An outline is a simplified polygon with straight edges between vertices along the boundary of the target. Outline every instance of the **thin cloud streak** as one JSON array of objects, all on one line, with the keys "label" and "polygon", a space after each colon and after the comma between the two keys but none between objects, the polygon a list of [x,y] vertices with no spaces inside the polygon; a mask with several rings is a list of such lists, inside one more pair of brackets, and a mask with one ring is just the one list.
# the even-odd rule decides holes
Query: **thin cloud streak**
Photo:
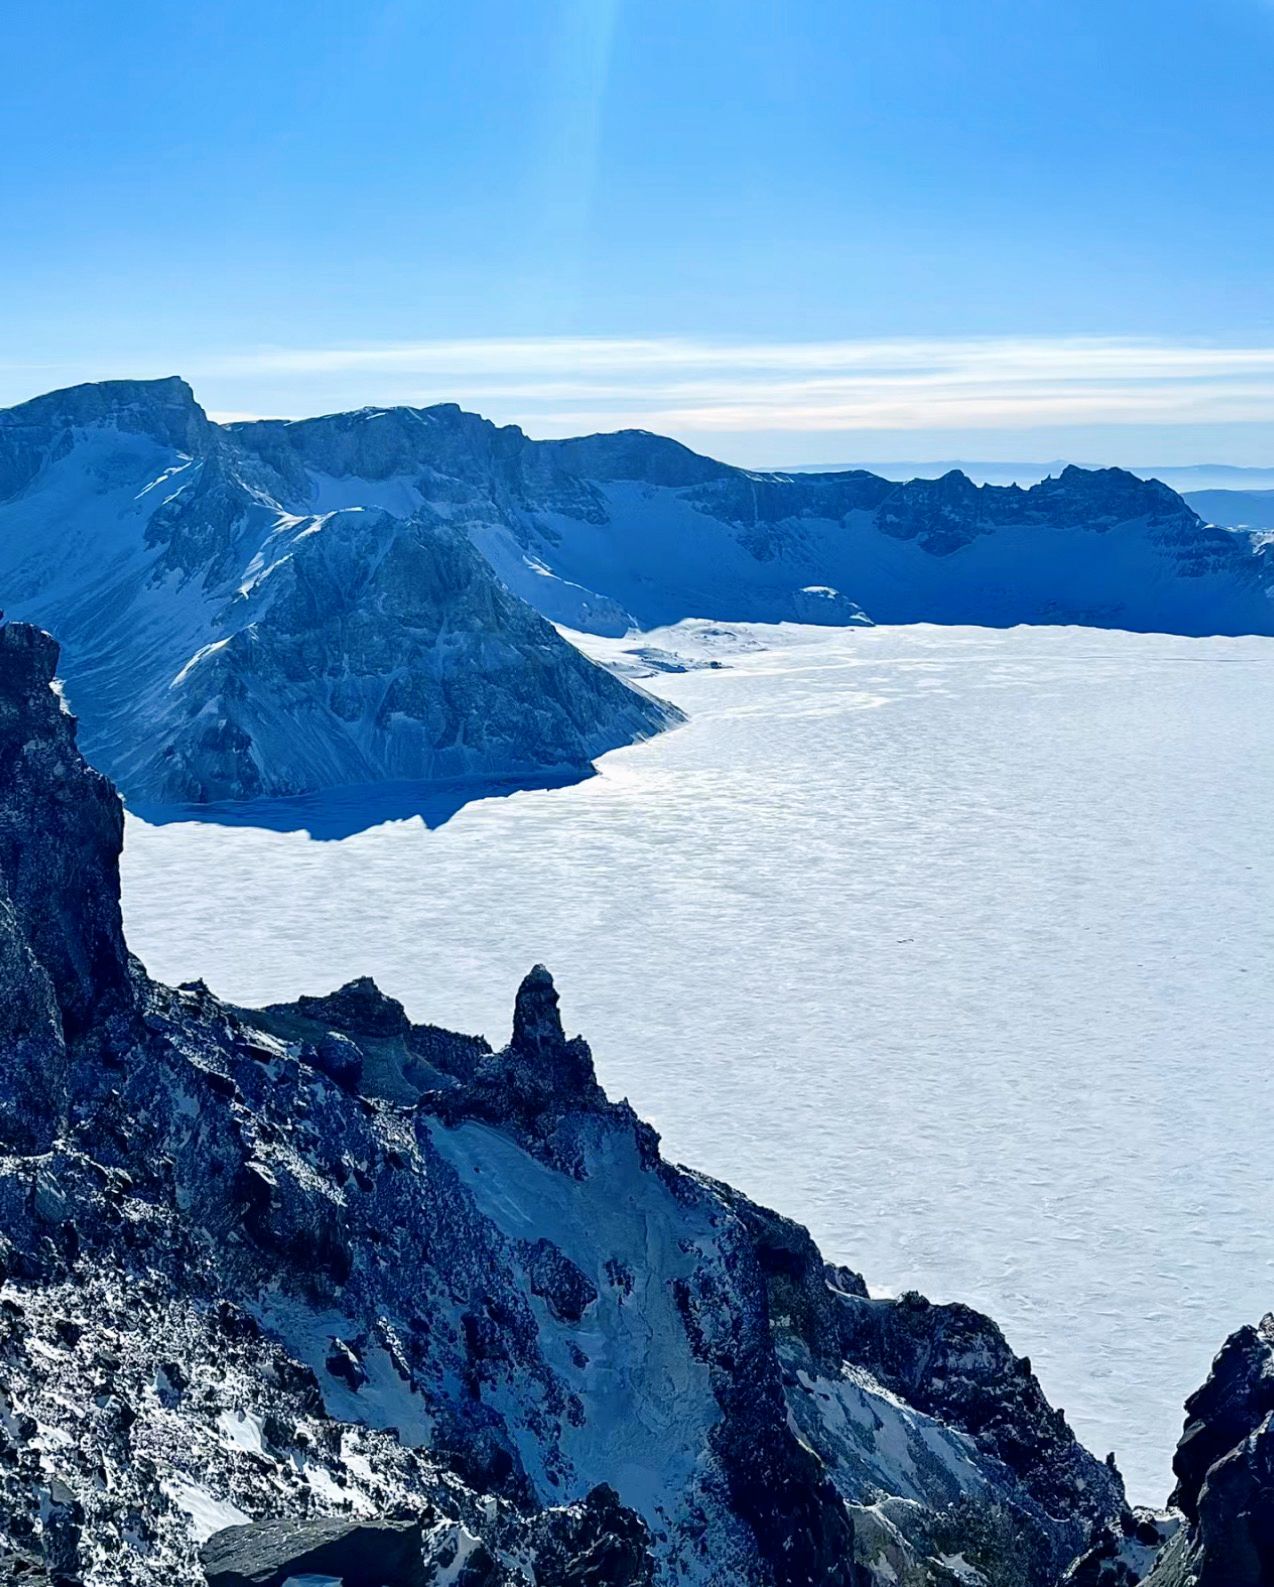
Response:
[{"label": "thin cloud streak", "polygon": [[1224,347],[1112,338],[873,339],[820,342],[712,342],[694,339],[562,337],[452,340],[343,348],[267,348],[205,359],[199,372],[233,384],[245,398],[256,381],[276,386],[303,375],[307,385],[377,387],[380,402],[458,401],[495,417],[556,431],[628,426],[696,431],[806,431],[1035,426],[1048,423],[1190,423],[1267,421],[1274,418],[1274,347]]}]

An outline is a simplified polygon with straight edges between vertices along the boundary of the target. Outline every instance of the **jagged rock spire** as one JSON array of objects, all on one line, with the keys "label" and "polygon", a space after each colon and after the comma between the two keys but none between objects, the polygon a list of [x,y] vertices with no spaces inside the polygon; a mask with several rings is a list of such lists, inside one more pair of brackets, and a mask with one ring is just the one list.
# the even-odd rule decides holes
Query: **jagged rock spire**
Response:
[{"label": "jagged rock spire", "polygon": [[1177,1481],[1170,1502],[1191,1520],[1197,1518],[1200,1494],[1213,1466],[1244,1441],[1274,1409],[1274,1316],[1266,1316],[1257,1327],[1245,1326],[1231,1334],[1214,1360],[1207,1382],[1186,1401],[1187,1422],[1172,1465]]},{"label": "jagged rock spire", "polygon": [[596,1084],[590,1048],[581,1037],[567,1040],[560,1015],[559,998],[551,974],[543,964],[536,964],[524,978],[518,990],[515,1002],[512,1040],[508,1052],[520,1066],[553,1089],[573,1092]]},{"label": "jagged rock spire", "polygon": [[544,965],[538,964],[524,977],[516,995],[513,1023],[512,1048],[518,1053],[530,1058],[550,1056],[560,1051],[566,1040],[559,1010],[559,998],[552,976]]}]

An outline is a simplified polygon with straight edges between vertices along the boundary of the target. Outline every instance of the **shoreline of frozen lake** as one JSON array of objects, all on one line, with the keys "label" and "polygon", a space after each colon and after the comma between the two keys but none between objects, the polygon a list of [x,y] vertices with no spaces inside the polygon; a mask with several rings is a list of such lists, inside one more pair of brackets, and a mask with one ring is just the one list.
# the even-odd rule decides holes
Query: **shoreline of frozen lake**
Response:
[{"label": "shoreline of frozen lake", "polygon": [[631,646],[720,657],[723,669],[656,674],[643,684],[691,713],[687,726],[606,757],[592,780],[467,804],[432,831],[417,819],[385,823],[336,842],[252,828],[129,820],[123,870],[129,944],[160,979],[204,978],[221,996],[249,1004],[288,998],[370,973],[416,1017],[505,1039],[514,986],[536,959],[554,970],[568,1024],[590,1038],[603,1082],[661,1129],[667,1152],[808,1224],[827,1257],[861,1269],[872,1284],[967,1301],[991,1313],[1096,1454],[1114,1447],[1135,1499],[1163,1503],[1182,1407],[1228,1331],[1274,1306],[1274,1220],[1265,1166],[1274,1088],[1265,1037],[1274,1022],[1274,826],[1265,811],[1273,759],[1274,639],[1192,639],[1079,629],[773,629],[723,623],[581,645],[610,662]]}]

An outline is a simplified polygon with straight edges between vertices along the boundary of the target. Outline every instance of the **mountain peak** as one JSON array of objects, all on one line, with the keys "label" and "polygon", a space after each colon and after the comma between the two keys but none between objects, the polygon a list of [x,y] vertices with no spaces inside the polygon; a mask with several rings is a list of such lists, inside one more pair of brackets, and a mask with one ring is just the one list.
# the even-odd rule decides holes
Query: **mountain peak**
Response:
[{"label": "mountain peak", "polygon": [[14,428],[59,431],[71,428],[98,426],[147,435],[183,450],[196,451],[213,430],[190,385],[178,375],[146,380],[117,379],[77,385],[47,393],[0,413],[0,425]]},{"label": "mountain peak", "polygon": [[1060,495],[1107,503],[1124,518],[1132,519],[1151,511],[1178,511],[1188,517],[1197,517],[1178,494],[1160,480],[1146,479],[1125,469],[1113,466],[1088,468],[1068,463],[1059,475],[1039,482],[1025,493],[1041,502]]}]

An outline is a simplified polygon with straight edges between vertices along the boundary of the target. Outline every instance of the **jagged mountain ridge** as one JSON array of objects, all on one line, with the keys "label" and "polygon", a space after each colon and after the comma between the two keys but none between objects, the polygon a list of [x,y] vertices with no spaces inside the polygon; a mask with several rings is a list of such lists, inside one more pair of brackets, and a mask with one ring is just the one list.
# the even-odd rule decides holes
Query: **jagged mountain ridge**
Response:
[{"label": "jagged mountain ridge", "polygon": [[464,528],[510,587],[557,622],[604,634],[660,626],[695,616],[726,620],[911,623],[1076,623],[1188,634],[1274,632],[1273,573],[1263,538],[1206,525],[1168,486],[1120,470],[1068,468],[1032,487],[976,486],[961,472],[899,484],[864,471],[789,474],[743,470],[698,455],[676,442],[641,430],[553,441],[531,441],[515,426],[497,427],[450,404],[424,409],[369,409],[308,420],[240,422],[227,429],[270,468],[282,495],[296,504],[431,503]]},{"label": "jagged mountain ridge", "polygon": [[207,1557],[229,1587],[234,1558],[279,1559],[280,1582],[298,1560],[371,1547],[373,1523],[411,1526],[422,1568],[388,1583],[632,1587],[650,1581],[736,1587],[1046,1587],[1123,1507],[1118,1474],[1084,1452],[993,1323],[964,1307],[871,1298],[858,1275],[826,1265],[804,1230],[723,1186],[663,1161],[655,1134],[599,1087],[586,1043],[565,1037],[550,976],[537,968],[520,987],[507,1047],[417,1024],[369,981],[262,1011],[229,1009],[200,984],[162,988],[128,957],[119,925],[119,800],[77,755],[73,723],[52,688],[57,647],[40,631],[12,622],[0,631],[0,1566],[67,1587],[164,1587],[199,1582],[198,1543],[238,1525]]},{"label": "jagged mountain ridge", "polygon": [[580,774],[599,753],[670,725],[678,713],[592,664],[500,583],[466,537],[427,509],[400,515],[375,506],[292,514],[270,493],[266,470],[206,418],[183,381],[170,380],[74,387],[0,414],[0,602],[14,615],[33,615],[65,634],[64,677],[92,754],[133,799],[160,803],[254,798],[373,781]]}]

